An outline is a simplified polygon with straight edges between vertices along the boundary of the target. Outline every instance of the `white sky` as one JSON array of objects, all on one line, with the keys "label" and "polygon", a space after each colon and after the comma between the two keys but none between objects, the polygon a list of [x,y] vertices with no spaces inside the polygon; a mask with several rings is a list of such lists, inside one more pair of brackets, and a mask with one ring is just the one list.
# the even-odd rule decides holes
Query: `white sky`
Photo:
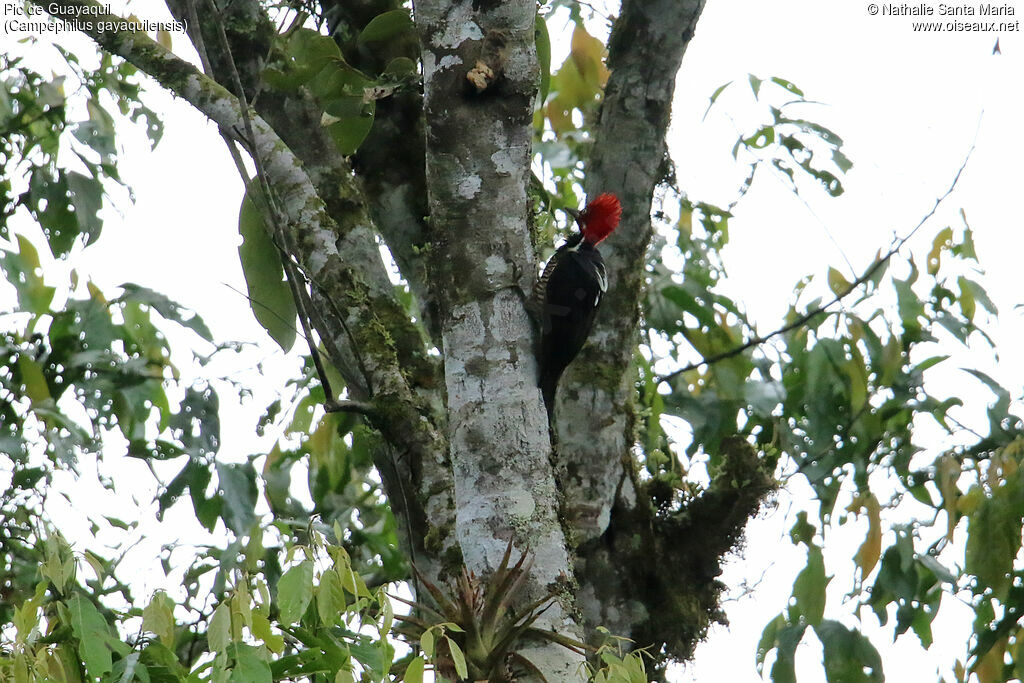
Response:
[{"label": "white sky", "polygon": [[[787,78],[824,106],[802,110],[807,118],[824,123],[845,139],[844,150],[856,165],[844,179],[846,193],[837,200],[813,190],[805,194],[810,210],[774,179],[762,176],[736,211],[725,261],[731,276],[727,293],[743,303],[764,332],[776,328],[788,305],[795,280],[833,264],[851,278],[843,253],[860,273],[879,249],[914,226],[947,188],[973,141],[977,147],[956,191],[912,245],[920,265],[932,237],[944,225],[961,226],[956,211],[966,209],[990,289],[1002,313],[997,335],[1002,362],[988,369],[1017,395],[1024,380],[1024,361],[1018,340],[1024,330],[1013,307],[1018,301],[1022,219],[1017,204],[1023,179],[1024,45],[1019,33],[914,33],[910,17],[870,16],[867,2],[823,2],[819,0],[709,0],[678,79],[671,141],[680,187],[693,199],[728,204],[745,172],[729,155],[738,131],[752,133],[750,88],[734,84],[702,122],[709,95],[727,80],[743,81],[748,73]],[[122,201],[123,219],[107,209],[102,244],[117,245],[116,253],[94,248],[76,265],[108,290],[130,280],[158,290],[201,313],[218,338],[264,340],[260,357],[269,359],[267,382],[245,409],[222,399],[226,425],[223,457],[237,461],[259,447],[237,435],[254,432],[253,407],[272,401],[276,378],[287,377],[294,365],[272,361],[281,356],[256,325],[243,298],[223,283],[245,291],[236,254],[236,218],[241,185],[214,129],[184,105],[156,92],[148,100],[167,122],[164,142],[150,155],[137,137],[127,145],[120,171],[138,197],[134,206]],[[743,557],[732,562],[723,578],[730,587],[762,579],[752,596],[726,603],[732,627],[715,629],[679,680],[744,682],[760,680],[753,669],[756,644],[764,624],[783,608],[804,553],[787,541],[791,509],[803,507],[808,493],[795,488],[780,495],[778,508],[751,524]],[[912,634],[885,648],[884,629],[874,640],[881,649],[888,680],[935,680],[966,652],[969,617],[962,612],[937,632],[933,652],[924,655]],[[829,573],[837,573],[825,616],[837,617],[850,608],[841,604],[851,566],[844,563],[863,538],[863,526],[852,524],[829,533],[837,551],[827,556]],[[818,651],[804,645],[798,658],[801,683],[823,680]],[[988,394],[956,384],[962,376],[950,371],[948,392],[970,392],[966,419],[984,409]],[[133,2],[136,15],[157,19],[157,2]],[[1024,19],[1024,1],[1008,3],[1017,14],[995,21]],[[175,49],[184,51],[185,38],[175,35]],[[1002,55],[991,54],[998,36]],[[950,17],[932,16],[926,20],[948,22]]]}]

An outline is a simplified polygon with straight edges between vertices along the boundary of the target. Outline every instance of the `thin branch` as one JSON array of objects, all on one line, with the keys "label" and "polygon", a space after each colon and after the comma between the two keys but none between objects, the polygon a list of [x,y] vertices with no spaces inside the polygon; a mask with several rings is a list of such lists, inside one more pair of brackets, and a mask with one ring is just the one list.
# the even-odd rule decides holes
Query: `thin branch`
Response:
[{"label": "thin branch", "polygon": [[[247,144],[251,152],[261,190],[268,210],[266,214],[270,218],[278,252],[295,305],[306,342],[325,395],[326,403],[334,403],[334,394],[313,336],[309,320],[310,301],[304,276],[300,284],[298,269],[292,261],[287,243],[288,236],[284,228],[284,222],[255,144],[255,138],[249,113],[249,105],[224,27],[223,16],[218,14],[215,23],[220,45],[226,58],[242,114]],[[227,134],[222,132],[225,141],[236,157],[237,151]],[[195,17],[196,13],[194,0],[187,0],[190,16]],[[244,168],[236,161],[239,173],[248,186],[248,178]],[[197,34],[202,45],[201,32],[197,25]],[[204,68],[210,61],[204,58]]]},{"label": "thin branch", "polygon": [[704,357],[701,361],[693,363],[660,377],[656,378],[656,383],[670,381],[682,374],[701,367],[734,357],[779,335],[787,333],[804,325],[842,300],[873,277],[880,267],[889,261],[916,233],[936,212],[940,206],[954,190],[975,148],[973,143],[964,160],[960,166],[950,186],[935,202],[930,211],[903,237],[897,240],[887,253],[874,261],[868,269],[829,302],[811,309],[794,321],[763,336],[757,336],[730,350]]},{"label": "thin branch", "polygon": [[370,403],[366,402],[350,400],[328,400],[323,405],[325,411],[329,413],[340,412],[360,414],[372,418],[377,417],[377,412]]}]

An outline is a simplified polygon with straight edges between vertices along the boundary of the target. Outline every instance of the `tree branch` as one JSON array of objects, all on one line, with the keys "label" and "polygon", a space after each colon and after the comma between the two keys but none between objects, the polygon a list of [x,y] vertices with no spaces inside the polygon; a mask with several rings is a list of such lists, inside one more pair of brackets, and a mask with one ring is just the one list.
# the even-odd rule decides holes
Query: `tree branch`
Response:
[{"label": "tree branch", "polygon": [[[364,183],[374,221],[419,304],[426,328],[435,344],[440,344],[440,312],[434,285],[427,272],[430,239],[425,170],[425,137],[422,94],[418,89],[404,88],[377,102],[373,126],[354,156],[353,167]],[[348,62],[365,73],[381,73],[392,58],[403,55],[418,60],[419,46],[402,42],[377,51],[366,50],[355,37],[374,18],[384,12],[402,8],[401,0],[320,0],[332,36],[336,37]]]},{"label": "tree branch", "polygon": [[[222,11],[228,14],[224,29],[228,45],[224,47],[218,33],[217,22],[187,23],[194,43],[207,45],[213,78],[221,82],[231,82],[234,61],[247,96],[262,118],[271,125],[290,150],[302,161],[303,167],[338,227],[336,243],[338,252],[345,255],[347,261],[363,270],[363,277],[375,297],[392,298],[393,288],[379,253],[373,222],[369,217],[367,194],[353,176],[352,167],[325,132],[320,122],[322,111],[304,88],[292,94],[262,88],[261,73],[271,48],[273,27],[259,3],[254,0],[233,0]],[[403,310],[400,315],[388,316],[401,363],[419,377],[437,376],[440,370],[423,355],[422,330],[411,322]],[[334,323],[334,332],[321,338],[353,391],[366,396],[370,386],[358,377],[361,371],[348,344],[352,337]],[[168,6],[175,18],[188,18],[187,0],[168,0]],[[329,315],[324,322],[332,323]]]},{"label": "tree branch", "polygon": [[957,171],[951,184],[943,194],[937,198],[933,206],[905,236],[894,241],[893,245],[888,252],[875,260],[860,277],[853,281],[829,302],[809,310],[792,322],[779,328],[764,336],[756,336],[735,348],[703,358],[703,359],[655,379],[656,383],[669,381],[686,372],[736,356],[777,336],[799,328],[841,301],[859,287],[869,281],[882,265],[886,264],[936,212],[945,199],[953,192],[974,150],[973,144]]},{"label": "tree branch", "polygon": [[631,491],[627,470],[634,432],[632,359],[638,340],[639,302],[645,279],[645,257],[652,233],[650,214],[654,192],[665,174],[667,156],[666,135],[678,69],[704,5],[703,0],[624,0],[609,40],[608,65],[611,71],[602,105],[586,182],[589,197],[605,191],[616,192],[623,204],[622,221],[617,231],[600,246],[608,272],[609,290],[603,300],[588,343],[562,379],[558,420],[560,481],[565,495],[565,516],[573,521],[580,544],[598,538],[607,528],[619,483],[626,482],[624,493]]},{"label": "tree branch", "polygon": [[[601,245],[610,283],[587,345],[563,378],[558,410],[558,474],[564,496],[563,515],[572,523],[578,544],[576,569],[582,585],[595,585],[580,601],[591,642],[600,641],[597,625],[623,636],[648,638],[656,629],[648,628],[650,617],[661,609],[654,596],[609,554],[610,547],[627,547],[645,522],[651,503],[636,481],[632,451],[636,428],[633,357],[638,341],[639,303],[644,284],[646,254],[652,234],[651,211],[654,193],[669,171],[666,136],[679,67],[704,6],[703,0],[624,0],[609,40],[608,66],[611,72],[605,91],[586,180],[588,197],[606,191],[616,192],[624,206],[621,227]],[[650,640],[637,644],[646,648]]]},{"label": "tree branch", "polygon": [[360,414],[372,418],[378,418],[379,416],[370,403],[355,401],[336,400],[325,402],[324,409],[328,412],[343,412]]}]

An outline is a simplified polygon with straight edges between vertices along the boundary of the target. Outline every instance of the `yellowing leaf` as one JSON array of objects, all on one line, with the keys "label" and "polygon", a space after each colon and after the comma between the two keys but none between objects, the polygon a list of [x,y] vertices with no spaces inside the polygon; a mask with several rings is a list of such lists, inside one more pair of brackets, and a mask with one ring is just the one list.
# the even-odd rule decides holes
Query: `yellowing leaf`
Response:
[{"label": "yellowing leaf", "polygon": [[968,321],[972,321],[976,311],[976,305],[974,293],[966,277],[960,276],[958,280],[960,295],[958,299],[962,313]]},{"label": "yellowing leaf", "polygon": [[868,374],[860,354],[855,351],[854,356],[842,365],[842,369],[849,381],[850,406],[854,413],[858,413],[863,408],[867,401],[868,385]]},{"label": "yellowing leaf", "polygon": [[157,42],[168,51],[172,51],[172,39],[171,35],[169,31],[160,28],[157,32]]},{"label": "yellowing leaf", "polygon": [[681,206],[680,216],[677,225],[680,234],[688,239],[692,234],[693,212],[692,206]]},{"label": "yellowing leaf", "polygon": [[869,493],[857,497],[860,502],[860,508],[866,511],[869,524],[867,536],[855,555],[855,562],[860,569],[862,581],[871,572],[879,560],[882,540],[882,533],[879,502],[873,494]]},{"label": "yellowing leaf", "polygon": [[941,262],[941,254],[942,250],[952,245],[952,228],[946,227],[937,234],[933,241],[932,248],[927,257],[927,271],[930,275],[934,275],[938,272]]},{"label": "yellowing leaf", "polygon": [[1003,675],[1003,661],[1008,638],[1002,638],[992,646],[989,650],[974,667],[974,672],[978,677],[979,683],[1001,683],[1006,679]]},{"label": "yellowing leaf", "polygon": [[837,269],[830,267],[828,273],[828,283],[832,292],[838,296],[840,296],[848,292],[850,284],[845,278]]},{"label": "yellowing leaf", "polygon": [[25,393],[34,405],[52,398],[48,386],[40,365],[24,352],[18,355],[18,366],[25,389]]},{"label": "yellowing leaf", "polygon": [[604,88],[610,74],[603,61],[605,50],[604,44],[598,39],[590,35],[581,24],[577,24],[572,35],[570,56],[576,67],[586,83],[595,87]]},{"label": "yellowing leaf", "polygon": [[951,456],[942,456],[937,462],[937,473],[936,482],[943,500],[943,507],[947,515],[947,540],[951,540],[957,523],[959,519],[958,508],[961,494],[957,484],[961,471],[959,462]]}]

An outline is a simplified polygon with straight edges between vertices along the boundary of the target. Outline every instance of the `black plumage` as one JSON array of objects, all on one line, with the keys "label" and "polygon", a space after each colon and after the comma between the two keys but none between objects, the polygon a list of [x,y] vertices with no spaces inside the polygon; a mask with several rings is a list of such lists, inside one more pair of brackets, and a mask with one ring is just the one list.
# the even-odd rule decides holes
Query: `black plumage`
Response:
[{"label": "black plumage", "polygon": [[607,289],[607,275],[602,257],[596,246],[585,239],[583,233],[577,233],[550,258],[538,283],[541,306],[540,386],[549,417],[553,415],[556,387],[562,374],[582,348],[590,332],[602,296]]}]

